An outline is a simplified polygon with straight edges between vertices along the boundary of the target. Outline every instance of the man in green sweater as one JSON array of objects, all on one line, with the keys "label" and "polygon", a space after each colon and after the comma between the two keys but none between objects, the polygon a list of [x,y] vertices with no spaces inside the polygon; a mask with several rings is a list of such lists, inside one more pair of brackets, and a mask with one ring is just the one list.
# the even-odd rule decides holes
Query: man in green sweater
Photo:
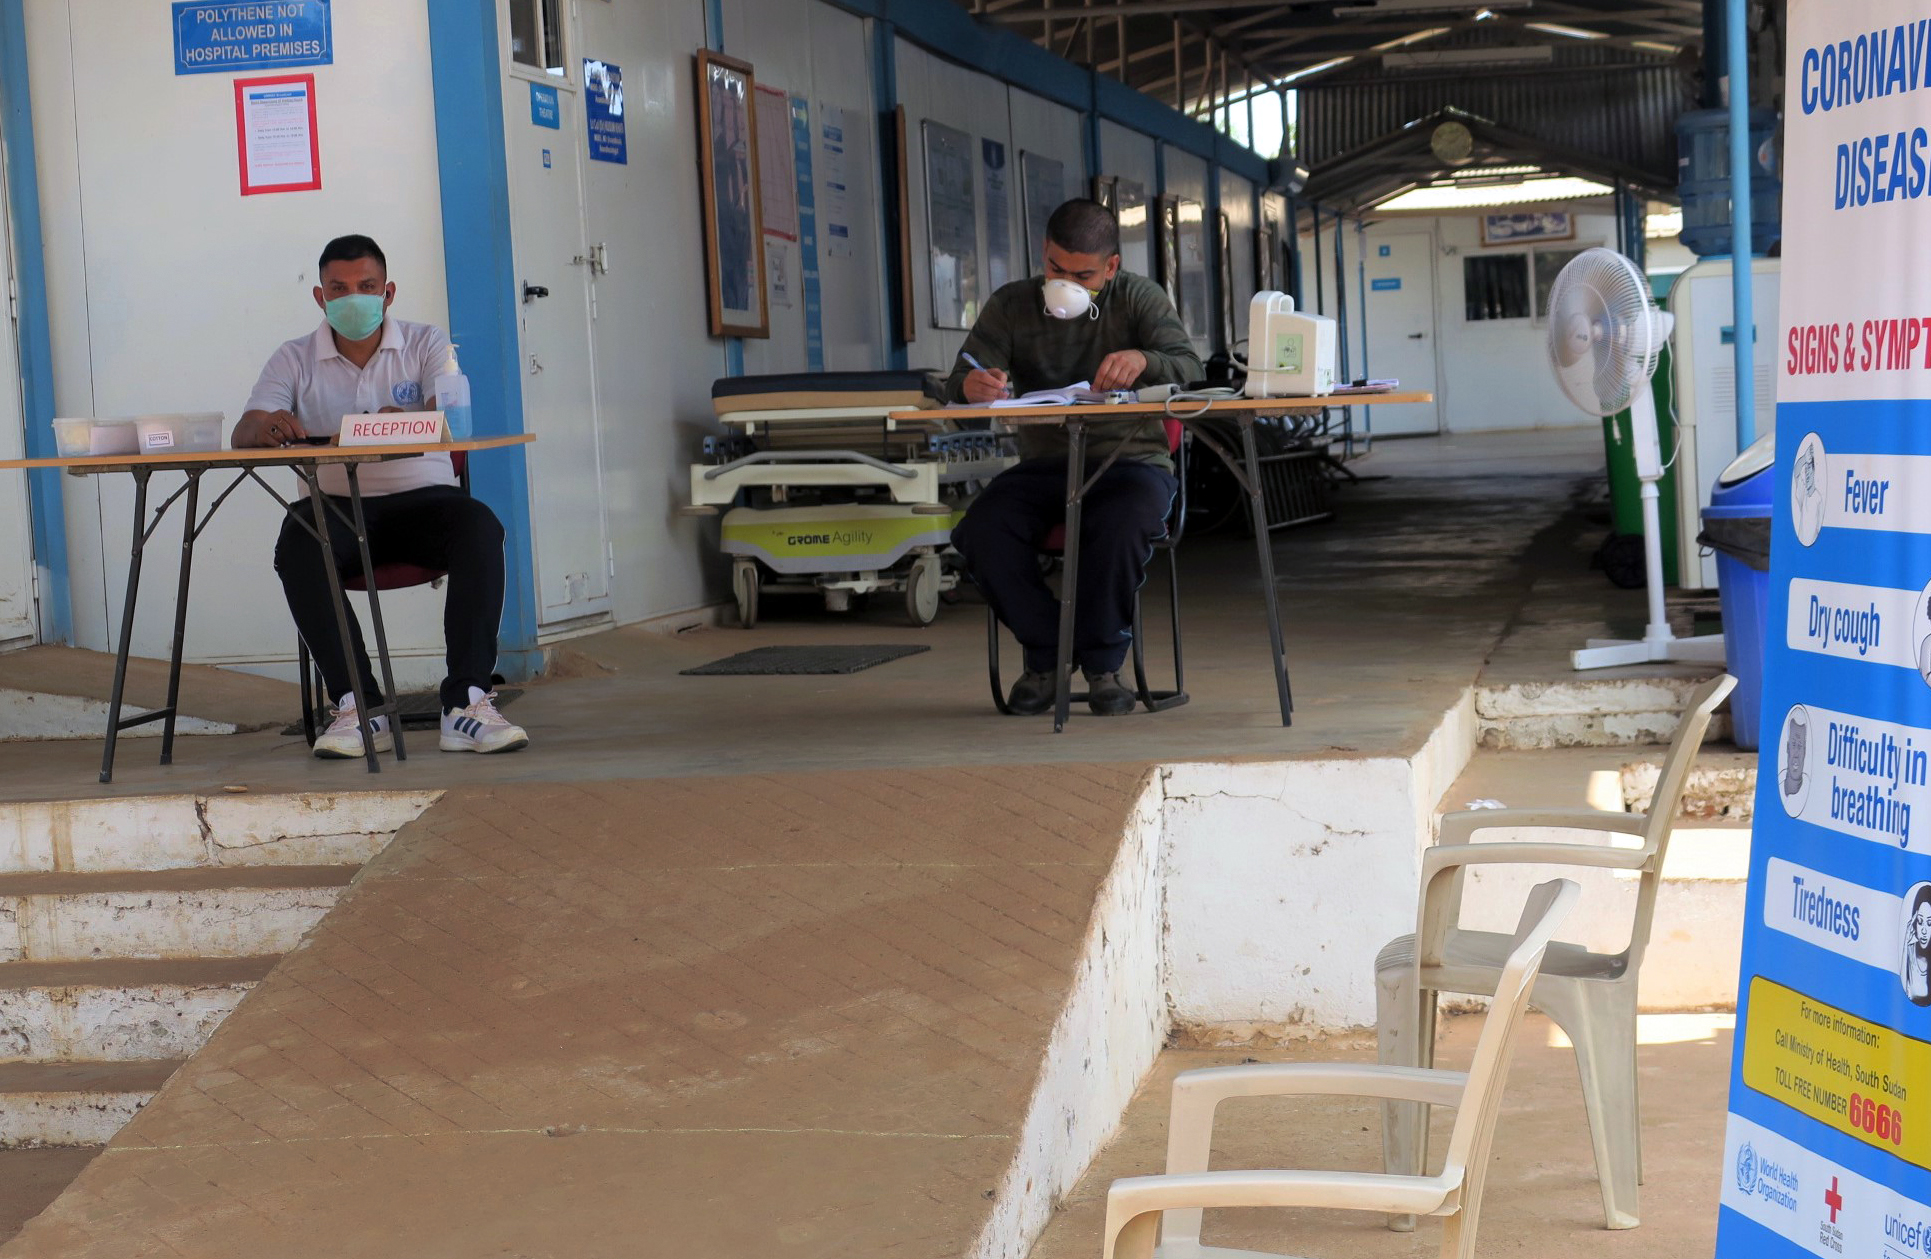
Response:
[{"label": "man in green sweater", "polygon": [[[1110,211],[1089,199],[1063,203],[1048,220],[1043,276],[1005,284],[986,303],[947,382],[948,398],[979,405],[999,397],[1090,381],[1095,390],[1127,389],[1160,383],[1183,385],[1203,374],[1199,358],[1166,293],[1147,278],[1120,270],[1118,223]],[[1075,662],[1085,676],[1090,708],[1099,715],[1131,712],[1136,696],[1117,676],[1131,643],[1133,601],[1155,541],[1162,536],[1178,485],[1162,424],[1091,423],[1086,452],[1091,468],[1120,448],[1120,457],[1083,499],[1078,592],[1075,597]],[[1058,605],[1040,572],[1037,556],[1049,532],[1064,521],[1068,438],[1058,426],[1024,426],[1018,431],[1021,462],[990,482],[953,533],[953,541],[994,610],[1024,648],[1024,672],[1012,687],[1007,704],[1017,714],[1042,714],[1055,701]],[[1046,283],[1067,280],[1087,294],[1086,304],[1053,299],[1061,314],[1048,311]]]}]

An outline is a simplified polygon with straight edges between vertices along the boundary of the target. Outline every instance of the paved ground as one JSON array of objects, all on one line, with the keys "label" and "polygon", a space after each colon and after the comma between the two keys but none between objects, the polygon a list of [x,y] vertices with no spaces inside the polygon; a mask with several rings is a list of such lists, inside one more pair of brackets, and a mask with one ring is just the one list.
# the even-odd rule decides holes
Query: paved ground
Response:
[{"label": "paved ground", "polygon": [[[1297,709],[1293,727],[1279,725],[1251,541],[1225,533],[1188,540],[1182,552],[1189,705],[1166,713],[1079,720],[1055,737],[1047,719],[1000,718],[986,695],[983,610],[975,604],[949,608],[925,631],[905,627],[888,608],[842,618],[802,602],[775,610],[756,630],[712,629],[673,637],[626,629],[568,643],[556,677],[534,687],[509,711],[533,736],[529,751],[501,758],[442,755],[420,734],[412,758],[369,781],[359,763],[310,761],[298,740],[272,733],[183,740],[173,767],[158,767],[153,742],[126,741],[112,787],[95,782],[100,748],[92,740],[8,746],[0,767],[0,800],[210,790],[232,784],[260,790],[443,786],[894,766],[1250,758],[1404,753],[1415,748],[1478,674],[1543,577],[1575,568],[1574,539],[1597,531],[1588,520],[1602,453],[1594,433],[1554,432],[1382,443],[1357,469],[1386,478],[1337,492],[1338,521],[1278,533],[1274,543]],[[781,643],[914,642],[933,650],[849,677],[680,677],[680,670],[751,647]],[[1561,671],[1570,637],[1600,630],[1605,617],[1642,619],[1641,593],[1617,591],[1585,573],[1589,599],[1569,637],[1540,651],[1542,668]],[[1163,631],[1150,630],[1152,667],[1167,668]],[[1159,600],[1149,602],[1148,625],[1165,622]]]},{"label": "paved ground", "polygon": [[[1646,1015],[1639,1033],[1645,1177],[1640,1228],[1613,1232],[1602,1228],[1601,1206],[1571,1049],[1547,1020],[1532,1014],[1525,1023],[1503,1103],[1478,1239],[1479,1254],[1540,1259],[1676,1259],[1713,1253],[1731,1036],[1728,1015]],[[1257,1052],[1177,1051],[1166,1053],[1133,1102],[1121,1136],[1107,1149],[1054,1220],[1031,1259],[1092,1259],[1099,1251],[1106,1185],[1119,1176],[1156,1172],[1164,1165],[1169,1081],[1181,1070],[1242,1061],[1375,1061],[1372,1036],[1336,1036],[1287,1048]],[[1370,1170],[1380,1167],[1379,1120],[1374,1104],[1345,1099],[1251,1100],[1224,1106],[1212,1166]],[[1440,1222],[1423,1220],[1413,1234],[1392,1234],[1376,1218],[1338,1211],[1210,1212],[1202,1237],[1207,1244],[1337,1259],[1433,1259],[1442,1244]],[[1447,1022],[1438,1059],[1443,1067],[1465,1067],[1480,1027],[1479,1017],[1465,1016]]]},{"label": "paved ground", "polygon": [[932,1256],[963,1251],[1011,1154],[1049,1031],[1061,1008],[1092,905],[1142,777],[1135,768],[1063,767],[671,780],[454,792],[403,831],[336,908],[78,1180],[4,1251],[8,1259],[408,1255],[412,1257],[669,1255]]}]

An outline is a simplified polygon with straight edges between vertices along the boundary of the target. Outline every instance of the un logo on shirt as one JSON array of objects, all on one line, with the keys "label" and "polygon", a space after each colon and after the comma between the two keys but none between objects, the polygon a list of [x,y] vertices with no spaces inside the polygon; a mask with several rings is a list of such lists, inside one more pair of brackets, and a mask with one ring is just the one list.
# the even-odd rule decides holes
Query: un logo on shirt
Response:
[{"label": "un logo on shirt", "polygon": [[392,397],[397,406],[413,406],[421,404],[423,396],[419,382],[411,380],[398,383],[392,388]]}]

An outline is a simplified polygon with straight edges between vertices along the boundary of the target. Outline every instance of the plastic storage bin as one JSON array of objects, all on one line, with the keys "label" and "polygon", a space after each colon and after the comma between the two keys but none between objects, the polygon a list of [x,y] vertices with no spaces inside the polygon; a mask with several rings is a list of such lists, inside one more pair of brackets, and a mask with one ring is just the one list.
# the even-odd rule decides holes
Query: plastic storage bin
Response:
[{"label": "plastic storage bin", "polygon": [[[1679,192],[1683,214],[1682,244],[1700,256],[1728,255],[1733,252],[1728,109],[1686,111],[1677,122]],[[1781,236],[1781,183],[1773,168],[1775,113],[1768,109],[1753,109],[1748,113],[1751,151],[1751,253],[1764,255]]]},{"label": "plastic storage bin", "polygon": [[139,449],[136,425],[133,421],[84,418],[57,418],[52,421],[55,432],[57,454],[63,457],[76,456],[134,454]]},{"label": "plastic storage bin", "polygon": [[1730,698],[1734,742],[1739,749],[1756,750],[1759,745],[1765,647],[1769,618],[1769,559],[1774,431],[1759,438],[1722,472],[1713,488],[1711,505],[1701,511],[1704,528],[1699,540],[1716,550],[1719,594],[1728,671],[1739,680]]},{"label": "plastic storage bin", "polygon": [[182,452],[210,452],[221,450],[221,433],[224,417],[218,412],[137,416],[134,422],[138,437],[138,450],[143,453]]}]

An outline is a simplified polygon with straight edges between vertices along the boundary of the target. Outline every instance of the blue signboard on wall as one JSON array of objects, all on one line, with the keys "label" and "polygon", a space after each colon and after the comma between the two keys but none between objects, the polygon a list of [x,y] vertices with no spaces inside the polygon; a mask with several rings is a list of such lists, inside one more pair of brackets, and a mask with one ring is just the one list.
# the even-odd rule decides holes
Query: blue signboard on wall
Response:
[{"label": "blue signboard on wall", "polygon": [[534,125],[554,129],[560,129],[560,108],[558,92],[555,87],[531,82],[529,86],[530,92],[531,120]]},{"label": "blue signboard on wall", "polygon": [[627,150],[624,117],[624,103],[621,70],[613,64],[586,58],[584,64],[585,113],[588,127],[589,153],[592,160],[621,164],[627,164]]},{"label": "blue signboard on wall", "polygon": [[172,9],[176,75],[272,69],[332,64],[333,50],[329,0],[177,0]]},{"label": "blue signboard on wall", "polygon": [[1402,287],[1402,279],[1398,277],[1377,277],[1370,281],[1371,291],[1399,291]]}]

